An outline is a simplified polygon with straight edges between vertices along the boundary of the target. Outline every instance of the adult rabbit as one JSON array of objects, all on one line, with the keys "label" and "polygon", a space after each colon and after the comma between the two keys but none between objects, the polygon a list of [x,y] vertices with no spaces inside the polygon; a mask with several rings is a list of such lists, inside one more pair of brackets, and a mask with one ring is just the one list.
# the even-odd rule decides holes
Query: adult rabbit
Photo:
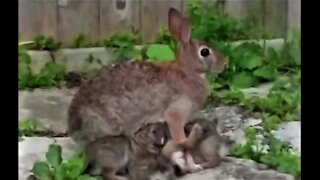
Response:
[{"label": "adult rabbit", "polygon": [[[224,69],[227,62],[223,55],[203,41],[191,38],[191,26],[188,18],[184,16],[176,9],[170,8],[168,14],[168,26],[171,34],[177,42],[177,47],[174,61],[169,61],[158,63],[150,63],[142,61],[126,61],[122,63],[106,67],[89,80],[82,84],[72,100],[71,104],[68,111],[68,133],[76,142],[86,144],[107,135],[123,135],[131,137],[143,124],[164,121],[168,124],[170,133],[175,143],[186,150],[191,149],[196,140],[196,134],[194,130],[200,129],[195,126],[187,139],[184,130],[184,126],[192,114],[199,109],[206,99],[208,95],[208,85],[205,74],[211,71],[220,72]],[[190,168],[195,170],[201,170],[200,166],[191,161],[187,163]]]}]

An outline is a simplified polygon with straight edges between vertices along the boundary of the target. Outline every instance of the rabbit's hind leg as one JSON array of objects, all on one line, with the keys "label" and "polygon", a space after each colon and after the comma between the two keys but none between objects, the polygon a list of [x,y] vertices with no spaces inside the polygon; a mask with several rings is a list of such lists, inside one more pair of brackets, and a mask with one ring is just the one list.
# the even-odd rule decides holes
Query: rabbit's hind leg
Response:
[{"label": "rabbit's hind leg", "polygon": [[202,165],[198,164],[195,163],[191,154],[188,150],[187,152],[185,152],[186,159],[187,169],[189,171],[192,173],[202,170],[203,170],[203,169]]},{"label": "rabbit's hind leg", "polygon": [[193,148],[192,144],[194,137],[190,134],[188,138],[186,136],[184,129],[185,124],[187,120],[190,116],[192,111],[192,103],[186,98],[180,98],[174,102],[165,110],[164,114],[164,118],[168,126],[171,137],[178,145],[184,149],[191,149]]}]

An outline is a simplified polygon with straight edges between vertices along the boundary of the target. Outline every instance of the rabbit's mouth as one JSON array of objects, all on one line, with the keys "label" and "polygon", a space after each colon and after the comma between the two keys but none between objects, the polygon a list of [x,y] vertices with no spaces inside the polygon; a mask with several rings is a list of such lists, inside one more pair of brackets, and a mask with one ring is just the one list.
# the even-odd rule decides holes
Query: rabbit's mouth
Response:
[{"label": "rabbit's mouth", "polygon": [[226,68],[222,68],[214,71],[216,71],[216,73],[222,73],[225,69]]},{"label": "rabbit's mouth", "polygon": [[218,74],[222,73],[225,69],[225,66],[219,67],[213,66],[211,70],[213,73]]},{"label": "rabbit's mouth", "polygon": [[211,70],[213,70],[211,71],[217,74],[222,73],[228,66],[228,62],[226,61],[222,61],[224,62],[219,62],[214,65]]}]

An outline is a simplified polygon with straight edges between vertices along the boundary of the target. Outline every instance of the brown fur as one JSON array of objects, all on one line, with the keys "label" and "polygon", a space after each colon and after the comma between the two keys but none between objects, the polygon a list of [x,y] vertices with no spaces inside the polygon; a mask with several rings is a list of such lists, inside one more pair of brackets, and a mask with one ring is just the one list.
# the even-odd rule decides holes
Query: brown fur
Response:
[{"label": "brown fur", "polygon": [[136,132],[131,140],[132,142],[132,156],[131,160],[129,164],[129,179],[132,180],[174,180],[175,176],[174,172],[173,165],[167,157],[161,155],[161,151],[165,144],[168,140],[169,131],[159,131],[159,129],[167,129],[167,125],[164,123],[156,123],[144,125]]},{"label": "brown fur", "polygon": [[[223,70],[226,62],[223,56],[204,42],[194,39],[190,39],[191,28],[188,19],[180,14],[177,10],[170,8],[169,13],[169,29],[174,38],[178,41],[178,48],[176,54],[176,60],[168,63],[160,63],[154,64],[143,62],[131,61],[107,67],[91,79],[82,84],[72,101],[68,113],[69,117],[68,122],[68,133],[76,142],[86,144],[98,138],[110,135],[114,136],[121,135],[132,137],[137,130],[144,124],[165,121],[169,124],[169,130],[173,140],[181,147],[185,149],[192,149],[192,143],[196,137],[190,136],[187,139],[183,129],[186,122],[191,115],[203,104],[207,97],[208,93],[208,87],[207,82],[201,75],[212,70],[219,72]],[[200,57],[199,52],[201,46],[206,46],[211,52],[209,56],[205,57]]]},{"label": "brown fur", "polygon": [[117,176],[116,173],[123,169],[128,165],[131,155],[130,142],[128,138],[124,136],[107,136],[100,138],[93,141],[86,146],[86,151],[88,155],[89,161],[90,167],[91,165],[90,173],[95,175],[102,174],[105,180],[118,180],[123,179],[123,177]]},{"label": "brown fur", "polygon": [[103,177],[108,180],[119,180],[124,178],[115,174],[129,166],[130,179],[135,180],[152,180],[153,176],[161,177],[161,180],[173,180],[175,177],[173,169],[173,164],[164,156],[158,156],[161,154],[161,150],[167,140],[168,131],[159,131],[155,128],[165,129],[165,123],[154,125],[145,125],[140,128],[131,139],[130,139],[125,136],[106,136],[95,140],[86,145],[86,149],[89,159],[89,164],[92,166],[90,174],[98,174],[102,173]]},{"label": "brown fur", "polygon": [[176,176],[174,170],[173,165],[167,157],[159,155],[157,158],[137,159],[132,160],[129,164],[129,180],[175,180]]}]

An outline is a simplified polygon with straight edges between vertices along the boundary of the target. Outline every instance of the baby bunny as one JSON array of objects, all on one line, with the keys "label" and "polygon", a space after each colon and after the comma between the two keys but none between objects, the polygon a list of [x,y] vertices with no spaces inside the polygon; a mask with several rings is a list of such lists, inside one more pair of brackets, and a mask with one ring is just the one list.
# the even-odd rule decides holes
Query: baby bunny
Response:
[{"label": "baby bunny", "polygon": [[[230,142],[224,140],[217,130],[217,121],[216,119],[212,122],[206,119],[199,118],[191,121],[186,124],[185,129],[187,136],[191,131],[195,124],[200,126],[202,130],[201,136],[195,144],[195,148],[191,150],[189,154],[187,154],[186,158],[192,157],[196,163],[199,163],[204,169],[211,168],[218,166],[228,153]],[[178,166],[182,175],[190,170],[185,166],[185,165],[181,156],[183,152],[180,148],[175,145],[173,141],[169,140],[163,148],[161,153],[166,157],[171,159],[172,163]]]},{"label": "baby bunny", "polygon": [[125,136],[106,136],[95,140],[87,144],[85,149],[88,156],[89,168],[88,169],[90,174],[97,175],[102,174],[105,180],[124,180],[125,178],[119,175],[120,171],[128,169],[129,173],[129,180],[175,180],[174,168],[173,165],[167,157],[161,155],[162,148],[168,139],[169,131],[167,125],[164,123],[145,124],[137,131],[133,137],[129,138]]},{"label": "baby bunny", "polygon": [[[144,124],[159,122],[167,122],[173,141],[180,147],[188,151],[192,149],[195,141],[195,132],[191,132],[187,138],[184,131],[184,125],[193,113],[199,109],[206,99],[208,95],[208,82],[203,76],[210,71],[221,72],[224,68],[227,62],[223,55],[203,41],[191,38],[191,26],[188,18],[184,16],[176,9],[170,8],[168,14],[169,17],[168,22],[169,30],[171,34],[177,42],[177,48],[174,61],[158,63],[153,64],[141,61],[126,61],[122,63],[106,67],[89,80],[82,84],[72,100],[71,104],[68,111],[68,132],[74,141],[84,145],[99,138],[109,135],[114,136],[123,135],[130,137]],[[201,170],[200,165],[187,162],[190,167],[195,170]]]}]

